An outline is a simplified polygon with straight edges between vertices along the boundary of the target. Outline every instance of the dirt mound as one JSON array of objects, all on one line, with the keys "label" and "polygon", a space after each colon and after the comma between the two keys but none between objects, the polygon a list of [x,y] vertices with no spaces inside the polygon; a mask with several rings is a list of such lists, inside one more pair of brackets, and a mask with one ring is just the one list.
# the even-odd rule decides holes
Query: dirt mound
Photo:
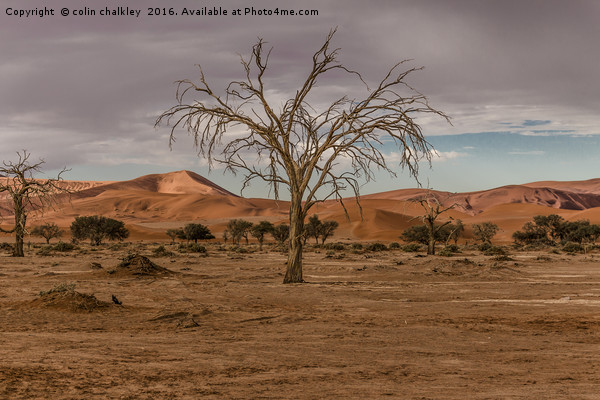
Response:
[{"label": "dirt mound", "polygon": [[124,258],[122,262],[113,269],[107,271],[110,275],[124,276],[122,275],[135,276],[158,276],[172,274],[173,272],[168,269],[156,264],[146,257],[138,254],[130,254]]},{"label": "dirt mound", "polygon": [[40,292],[40,296],[32,301],[31,305],[35,307],[45,307],[74,312],[90,312],[109,308],[113,304],[99,300],[92,294],[86,294],[78,292],[74,290],[75,284],[61,284],[47,291]]}]

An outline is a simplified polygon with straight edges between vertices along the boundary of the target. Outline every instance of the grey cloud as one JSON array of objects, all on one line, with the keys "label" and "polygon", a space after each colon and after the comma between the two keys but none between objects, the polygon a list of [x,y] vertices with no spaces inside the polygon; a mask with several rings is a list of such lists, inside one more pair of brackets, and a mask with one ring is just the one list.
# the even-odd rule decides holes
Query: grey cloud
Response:
[{"label": "grey cloud", "polygon": [[[600,31],[600,6],[595,1],[575,0],[483,1],[477,0],[333,1],[323,2],[303,0],[292,6],[319,9],[319,17],[144,17],[137,19],[122,17],[41,18],[26,21],[0,14],[0,133],[3,143],[0,155],[4,158],[21,148],[38,149],[47,160],[58,157],[67,164],[103,161],[102,153],[113,154],[116,163],[124,143],[130,143],[132,153],[122,159],[139,160],[151,149],[154,158],[173,156],[163,138],[165,131],[153,129],[154,117],[174,103],[175,79],[196,78],[200,63],[217,91],[229,81],[243,76],[238,53],[247,55],[257,37],[262,37],[274,48],[267,82],[275,94],[292,93],[305,76],[312,55],[332,27],[339,27],[333,45],[341,48],[340,61],[361,72],[369,83],[379,80],[396,61],[412,59],[408,66],[426,66],[425,70],[414,74],[409,82],[431,98],[432,105],[453,115],[453,129],[441,121],[424,120],[428,133],[440,134],[498,129],[500,122],[523,125],[523,121],[552,121],[551,128],[586,133],[598,124],[600,81],[596,78],[600,55],[596,49]],[[324,101],[327,96],[341,95],[348,86],[348,80],[335,77],[319,82],[323,93],[313,101]],[[168,4],[177,8],[202,6],[197,1],[179,0]],[[280,1],[255,1],[256,8],[284,7]],[[164,1],[137,1],[135,7],[165,7]],[[64,0],[60,6],[82,7],[81,0]],[[240,2],[222,1],[218,4],[229,9],[240,7]],[[6,7],[24,7],[23,2],[8,0]],[[47,2],[28,2],[27,7],[43,7]]]}]

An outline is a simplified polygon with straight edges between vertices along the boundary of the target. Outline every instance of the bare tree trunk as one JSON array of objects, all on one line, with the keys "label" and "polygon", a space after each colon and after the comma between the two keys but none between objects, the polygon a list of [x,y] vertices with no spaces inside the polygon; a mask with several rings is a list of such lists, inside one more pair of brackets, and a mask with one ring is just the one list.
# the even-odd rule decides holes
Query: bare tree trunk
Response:
[{"label": "bare tree trunk", "polygon": [[289,249],[286,274],[283,283],[300,283],[304,282],[302,274],[302,258],[304,227],[304,218],[305,216],[302,210],[302,205],[301,198],[297,195],[292,194],[292,198],[290,208],[290,220],[289,243]]},{"label": "bare tree trunk", "polygon": [[435,240],[431,238],[429,240],[428,246],[428,250],[427,254],[430,255],[435,255]]},{"label": "bare tree trunk", "polygon": [[15,248],[12,256],[19,257],[24,257],[24,238],[26,222],[26,215],[21,204],[15,204]]},{"label": "bare tree trunk", "polygon": [[428,249],[427,254],[430,255],[435,255],[435,227],[433,221],[428,225],[430,225],[428,228],[429,232]]}]

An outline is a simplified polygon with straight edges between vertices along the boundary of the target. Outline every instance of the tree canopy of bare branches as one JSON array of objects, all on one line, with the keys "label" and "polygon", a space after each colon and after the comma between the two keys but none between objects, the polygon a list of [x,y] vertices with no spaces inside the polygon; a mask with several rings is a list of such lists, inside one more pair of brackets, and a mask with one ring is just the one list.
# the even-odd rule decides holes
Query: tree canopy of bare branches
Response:
[{"label": "tree canopy of bare branches", "polygon": [[[200,154],[208,159],[211,166],[215,162],[222,163],[228,171],[244,173],[243,189],[255,178],[266,180],[277,200],[282,186],[288,189],[291,202],[288,263],[284,283],[302,282],[302,250],[305,219],[310,208],[317,202],[333,198],[343,203],[344,192],[349,189],[358,201],[360,183],[374,179],[374,171],[380,169],[396,176],[397,166],[387,165],[383,141],[394,144],[389,148],[398,151],[400,166],[416,177],[420,160],[429,160],[432,148],[423,136],[421,127],[415,119],[417,115],[432,114],[448,120],[446,115],[430,106],[426,97],[407,84],[406,77],[421,68],[404,69],[405,61],[395,64],[377,85],[369,89],[361,74],[349,69],[337,60],[339,49],[330,46],[336,30],[332,30],[321,47],[312,55],[312,66],[303,83],[289,99],[282,103],[270,100],[266,83],[269,58],[272,49],[265,49],[265,42],[261,39],[253,46],[251,57],[241,59],[245,78],[231,82],[221,95],[211,87],[201,68],[198,82],[183,80],[177,82],[177,104],[160,115],[156,121],[156,126],[165,123],[171,126],[171,144],[175,139],[176,128],[184,128],[192,135]],[[340,97],[320,109],[309,100],[309,94],[318,91],[317,81],[338,73],[348,74],[367,91],[363,98]],[[227,132],[241,127],[245,133],[234,138]],[[343,160],[350,165],[340,172],[339,163]],[[197,101],[191,97],[195,94],[201,96]]]},{"label": "tree canopy of bare branches", "polygon": [[17,153],[18,161],[4,161],[0,169],[0,193],[6,192],[12,201],[14,213],[14,226],[10,229],[4,229],[0,227],[0,231],[6,233],[15,233],[15,247],[12,254],[17,257],[24,257],[23,240],[27,232],[26,227],[27,218],[30,211],[35,210],[41,210],[45,207],[54,205],[57,194],[69,192],[60,185],[61,176],[67,169],[63,169],[56,178],[48,179],[35,179],[32,174],[42,172],[41,166],[46,162],[42,160],[35,162],[30,161],[30,153],[25,150]]}]

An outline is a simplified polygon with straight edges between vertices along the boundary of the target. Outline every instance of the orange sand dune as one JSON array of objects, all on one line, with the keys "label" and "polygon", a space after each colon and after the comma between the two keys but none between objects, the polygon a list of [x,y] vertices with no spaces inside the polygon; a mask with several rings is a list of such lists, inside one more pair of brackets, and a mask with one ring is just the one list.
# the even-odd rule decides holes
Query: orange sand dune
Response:
[{"label": "orange sand dune", "polygon": [[78,198],[96,196],[106,191],[112,190],[123,191],[138,191],[171,194],[187,194],[220,195],[239,197],[217,185],[205,178],[191,171],[178,171],[165,174],[152,174],[143,176],[132,180],[116,182],[112,182],[102,185],[97,185],[88,189],[79,191],[75,197]]},{"label": "orange sand dune", "polygon": [[428,193],[438,199],[443,205],[448,206],[454,204],[457,209],[469,214],[475,215],[497,205],[514,203],[533,204],[559,209],[583,210],[594,207],[600,207],[600,189],[595,193],[590,185],[589,191],[571,192],[557,188],[528,186],[524,185],[511,185],[483,191],[460,193],[454,193],[414,189],[400,190],[365,196],[365,198],[404,200],[412,200],[420,198]]},{"label": "orange sand dune", "polygon": [[[310,214],[318,214],[321,220],[329,219],[336,220],[340,225],[336,233],[336,239],[396,241],[405,228],[419,223],[423,210],[415,200],[429,193],[446,206],[455,205],[455,208],[443,214],[439,221],[462,220],[467,227],[467,237],[470,230],[470,225],[489,221],[498,224],[502,230],[497,236],[498,240],[510,241],[513,232],[519,229],[535,215],[556,213],[570,220],[587,219],[594,223],[600,223],[600,179],[577,182],[536,182],[524,185],[512,185],[478,192],[454,193],[420,189],[405,189],[361,196],[362,218],[360,208],[352,198],[344,199],[349,219],[339,202],[332,201],[320,202],[312,208]],[[217,237],[224,229],[230,218],[245,218],[254,222],[265,219],[275,223],[287,221],[289,202],[239,197],[195,173],[188,171],[179,171],[171,173],[146,175],[132,180],[116,182],[66,181],[65,185],[75,192],[69,201],[62,202],[56,210],[46,211],[43,216],[33,212],[29,219],[31,226],[48,220],[67,228],[76,216],[98,214],[122,220],[132,229],[132,237],[162,238],[166,229],[197,220],[210,226]],[[0,200],[0,212],[7,226],[11,221],[10,203]]]},{"label": "orange sand dune", "polygon": [[587,193],[600,194],[600,178],[593,179],[581,181],[543,181],[530,183],[522,185],[523,186],[539,188],[543,187],[548,188],[557,189],[566,191],[578,193]]}]

